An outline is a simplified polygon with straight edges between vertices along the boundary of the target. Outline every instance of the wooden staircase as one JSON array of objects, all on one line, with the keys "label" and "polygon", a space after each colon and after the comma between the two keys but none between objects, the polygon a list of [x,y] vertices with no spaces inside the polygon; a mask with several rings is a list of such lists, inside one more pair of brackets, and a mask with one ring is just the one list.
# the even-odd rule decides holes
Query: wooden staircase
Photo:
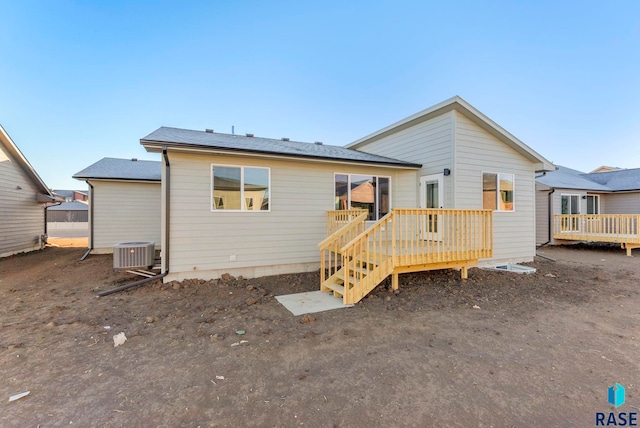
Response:
[{"label": "wooden staircase", "polygon": [[324,281],[321,285],[321,291],[332,291],[334,296],[341,298],[347,303],[351,301],[358,301],[365,296],[380,283],[371,279],[380,277],[385,278],[393,272],[383,272],[389,263],[380,263],[376,260],[366,260],[357,258],[347,262],[345,266],[340,267],[338,271]]},{"label": "wooden staircase", "polygon": [[[478,259],[493,257],[492,211],[488,210],[412,209],[395,209],[370,227],[366,228],[367,211],[342,211],[341,217],[335,212],[329,212],[327,231],[332,233],[319,244],[321,255],[321,274],[320,289],[342,299],[345,304],[357,303],[390,275],[393,275],[392,288],[398,289],[398,274],[402,273],[449,268],[461,268],[462,277],[466,279],[468,267],[477,265]],[[341,224],[330,226],[339,217]]]},{"label": "wooden staircase", "polygon": [[[334,245],[329,252],[330,245],[324,241],[325,245],[320,244],[321,254],[321,291],[333,292],[334,296],[342,298],[345,304],[356,303],[376,287],[380,282],[393,273],[392,246],[393,238],[390,234],[393,230],[391,222],[393,214],[389,213],[368,229],[364,229],[357,235],[347,242],[343,237],[351,229],[346,226],[333,233],[333,241],[345,243],[341,246]],[[359,216],[353,220],[357,222],[366,221],[366,211],[363,218]]]}]

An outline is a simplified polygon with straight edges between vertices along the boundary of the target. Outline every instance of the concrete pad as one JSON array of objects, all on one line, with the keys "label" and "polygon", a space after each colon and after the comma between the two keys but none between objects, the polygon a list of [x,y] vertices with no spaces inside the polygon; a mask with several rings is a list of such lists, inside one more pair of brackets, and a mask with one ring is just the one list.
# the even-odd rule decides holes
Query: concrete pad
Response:
[{"label": "concrete pad", "polygon": [[320,312],[335,309],[350,307],[354,305],[344,305],[342,299],[334,297],[331,293],[319,291],[311,291],[313,292],[308,292],[277,296],[276,299],[288,310],[295,316],[304,314]]}]

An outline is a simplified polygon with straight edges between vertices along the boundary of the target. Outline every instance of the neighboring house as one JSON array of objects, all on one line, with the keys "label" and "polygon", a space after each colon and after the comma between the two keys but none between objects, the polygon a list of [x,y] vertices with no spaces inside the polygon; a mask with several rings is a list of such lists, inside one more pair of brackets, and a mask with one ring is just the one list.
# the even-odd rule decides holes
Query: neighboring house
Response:
[{"label": "neighboring house", "polygon": [[[51,237],[86,237],[88,232],[88,203],[74,200],[69,201],[47,207],[47,234]],[[55,194],[63,196],[59,191],[54,191]]]},{"label": "neighboring house", "polygon": [[84,181],[89,185],[89,213],[88,218],[89,226],[89,251],[96,254],[111,253],[115,244],[135,241],[154,242],[157,250],[161,247],[160,224],[161,204],[161,171],[160,162],[131,159],[104,158],[72,176],[76,179]]},{"label": "neighboring house", "polygon": [[9,136],[2,126],[0,126],[0,258],[18,253],[30,251],[42,248],[46,241],[46,228],[45,209],[46,203],[62,200],[55,197]]},{"label": "neighboring house", "polygon": [[[613,233],[622,232],[619,228],[611,225],[616,215],[640,215],[640,168],[632,169],[619,169],[608,167],[600,167],[595,171],[606,171],[586,173],[560,166],[556,171],[546,173],[536,178],[536,201],[537,205],[536,226],[537,234],[536,241],[538,245],[549,243],[554,244],[563,243],[567,240],[578,240],[575,232]],[[624,234],[638,234],[638,221],[631,217],[617,217],[629,222],[630,228]],[[605,236],[583,236],[581,240],[588,240],[608,242],[625,242],[616,240],[612,241]],[[607,229],[595,230],[596,220],[605,220],[605,215],[609,216],[607,222]]]},{"label": "neighboring house", "polygon": [[53,193],[63,198],[65,202],[79,201],[84,202],[88,202],[88,195],[86,191],[74,190],[59,190],[53,189]]},{"label": "neighboring house", "polygon": [[[408,237],[394,236],[405,241],[419,239],[418,245],[436,247],[452,237],[442,237],[445,229],[458,234],[461,244],[478,229],[491,231],[491,225],[485,222],[493,217],[493,235],[473,243],[475,255],[484,254],[483,265],[531,261],[535,254],[535,172],[554,170],[552,164],[459,97],[455,97],[343,147],[244,136],[162,127],[140,140],[148,152],[162,153],[162,231],[163,249],[162,268],[167,274],[165,281],[193,278],[215,278],[225,273],[248,277],[317,270],[320,265],[318,244],[328,236],[327,211],[349,208],[365,209],[368,235],[388,235],[403,223]],[[395,285],[398,273],[426,269],[414,263],[379,275],[376,282],[393,273]],[[472,260],[450,263],[444,259],[428,268],[461,267],[464,275]],[[264,199],[259,209],[246,198],[257,190]],[[455,223],[457,212],[448,208],[460,209],[471,223]],[[219,202],[228,192],[236,193],[233,205]],[[400,208],[445,208],[426,216],[423,211]],[[378,264],[371,259],[363,264],[366,268]],[[397,222],[389,222],[398,211]]]},{"label": "neighboring house", "polygon": [[601,166],[592,171],[591,172],[591,173],[608,172],[620,170],[623,168],[613,167],[604,165],[602,166]]}]

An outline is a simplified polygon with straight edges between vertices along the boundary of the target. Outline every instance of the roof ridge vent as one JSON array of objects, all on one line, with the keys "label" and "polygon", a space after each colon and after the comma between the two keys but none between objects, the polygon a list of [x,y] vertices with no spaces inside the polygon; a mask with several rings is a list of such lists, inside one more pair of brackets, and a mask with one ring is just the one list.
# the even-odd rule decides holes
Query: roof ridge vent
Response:
[{"label": "roof ridge vent", "polygon": [[290,138],[286,137],[282,137],[281,140],[282,141],[290,141]]},{"label": "roof ridge vent", "polygon": [[131,161],[136,162],[139,160],[136,158],[131,158]]},{"label": "roof ridge vent", "polygon": [[318,145],[323,145],[323,142],[319,141],[315,141],[315,143],[313,144]]},{"label": "roof ridge vent", "polygon": [[205,129],[205,132],[208,133],[214,133],[214,130],[212,129]]},{"label": "roof ridge vent", "polygon": [[246,136],[249,137],[254,137],[254,134],[252,133],[246,133]]}]

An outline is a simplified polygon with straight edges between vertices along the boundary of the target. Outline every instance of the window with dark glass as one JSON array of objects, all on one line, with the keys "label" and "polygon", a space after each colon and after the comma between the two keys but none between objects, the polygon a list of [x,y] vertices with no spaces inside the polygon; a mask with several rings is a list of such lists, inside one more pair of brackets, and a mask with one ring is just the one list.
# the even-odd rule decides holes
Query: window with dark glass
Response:
[{"label": "window with dark glass", "polygon": [[369,175],[349,174],[335,174],[335,209],[339,210],[354,209],[358,208],[366,210],[369,214],[368,219],[374,221],[380,219],[390,211],[390,178]]},{"label": "window with dark glass", "polygon": [[587,195],[587,214],[599,214],[600,209],[599,196],[600,195]]}]

